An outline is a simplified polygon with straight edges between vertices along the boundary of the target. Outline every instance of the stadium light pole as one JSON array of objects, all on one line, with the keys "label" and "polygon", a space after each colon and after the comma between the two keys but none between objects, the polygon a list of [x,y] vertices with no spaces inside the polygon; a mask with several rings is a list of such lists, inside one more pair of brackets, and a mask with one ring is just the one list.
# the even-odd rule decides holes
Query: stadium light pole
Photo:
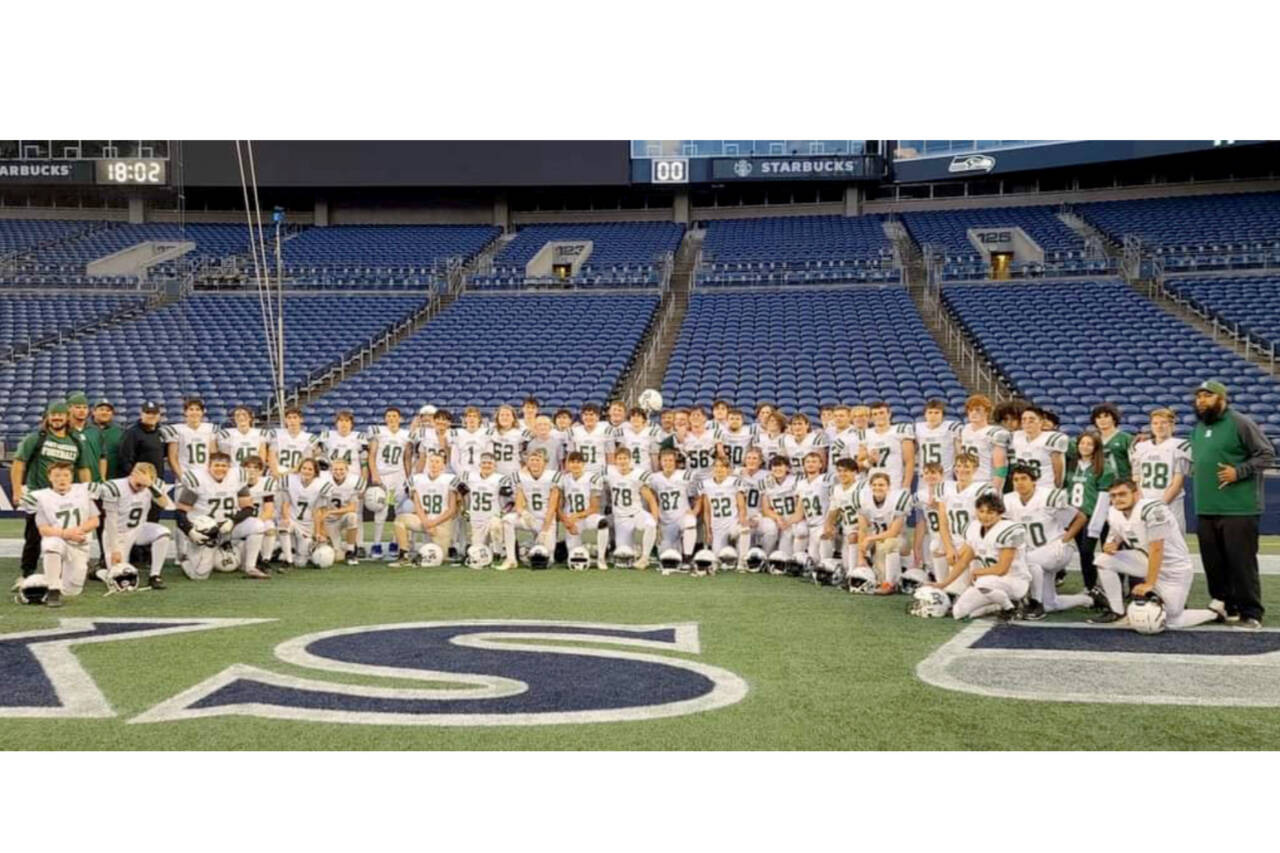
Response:
[{"label": "stadium light pole", "polygon": [[278,349],[277,366],[277,392],[279,416],[281,429],[284,429],[284,414],[286,405],[284,397],[285,391],[285,334],[284,327],[283,294],[282,239],[281,233],[285,218],[285,209],[277,205],[273,210],[273,218],[275,225],[275,251],[277,267],[277,321],[278,325],[277,344]]}]

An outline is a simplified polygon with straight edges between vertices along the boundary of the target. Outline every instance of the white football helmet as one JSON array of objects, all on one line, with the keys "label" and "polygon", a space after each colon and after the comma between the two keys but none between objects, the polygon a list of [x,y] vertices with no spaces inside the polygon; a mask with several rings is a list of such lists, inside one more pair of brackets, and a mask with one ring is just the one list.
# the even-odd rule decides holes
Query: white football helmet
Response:
[{"label": "white football helmet", "polygon": [[729,567],[735,565],[738,559],[738,554],[736,549],[727,545],[719,551],[717,555],[718,564],[725,567]]},{"label": "white football helmet", "polygon": [[443,549],[438,545],[432,542],[419,546],[417,550],[417,554],[419,565],[425,567],[438,567],[443,565],[445,556]]},{"label": "white football helmet", "polygon": [[631,548],[623,545],[615,550],[613,556],[613,563],[615,567],[625,568],[629,568],[633,567],[636,559],[635,551]]},{"label": "white football helmet", "polygon": [[437,412],[437,407],[432,404],[425,404],[419,408],[418,413],[419,416],[428,417],[434,416]]},{"label": "white football helmet", "polygon": [[527,561],[532,569],[536,570],[549,569],[551,561],[551,556],[546,547],[540,544],[532,546],[528,554]]},{"label": "white football helmet", "polygon": [[768,556],[762,548],[756,547],[752,547],[748,552],[746,556],[746,564],[749,572],[758,572],[765,567],[768,561]]},{"label": "white football helmet", "polygon": [[638,398],[638,402],[639,406],[651,414],[660,411],[663,405],[663,399],[661,393],[655,389],[650,388],[642,391]]},{"label": "white football helmet", "polygon": [[693,566],[695,571],[703,573],[714,573],[717,567],[717,559],[713,551],[708,548],[703,548],[694,554],[693,559]]},{"label": "white football helmet", "polygon": [[[133,591],[139,587],[139,574],[136,568],[128,563],[122,563],[112,567],[109,571],[102,570],[98,573],[108,588],[108,594]],[[105,578],[101,577],[105,574]]]},{"label": "white football helmet", "polygon": [[22,579],[18,586],[14,600],[20,604],[31,604],[36,605],[43,604],[48,592],[48,583],[44,574],[39,572]]},{"label": "white football helmet", "polygon": [[367,488],[364,494],[364,504],[365,508],[372,513],[378,513],[386,507],[388,502],[387,492],[383,487],[375,485]]},{"label": "white football helmet", "polygon": [[473,569],[482,569],[487,568],[493,563],[493,554],[490,548],[484,545],[473,545],[468,548],[466,562],[467,566]]},{"label": "white football helmet", "polygon": [[216,571],[227,573],[234,572],[238,570],[240,566],[240,560],[236,549],[229,544],[224,544],[218,550],[213,566]]},{"label": "white football helmet", "polygon": [[588,551],[585,547],[579,546],[570,550],[567,561],[568,565],[571,570],[578,571],[586,570],[590,565],[590,555]]},{"label": "white football helmet", "polygon": [[311,562],[318,568],[326,568],[330,567],[334,564],[336,557],[336,553],[333,547],[325,542],[316,546],[311,553]]},{"label": "white football helmet", "polygon": [[784,552],[780,550],[776,550],[768,555],[769,574],[774,575],[780,575],[785,574],[790,564],[790,560]]},{"label": "white football helmet", "polygon": [[207,547],[215,547],[218,543],[220,532],[219,521],[207,515],[189,515],[188,519],[194,532],[198,531],[205,540],[201,544]]},{"label": "white football helmet", "polygon": [[922,586],[917,588],[908,605],[907,614],[922,618],[943,618],[950,612],[951,604],[949,596],[940,588],[931,586]]},{"label": "white football helmet", "polygon": [[1166,616],[1165,609],[1159,596],[1151,595],[1144,599],[1131,601],[1127,609],[1128,625],[1140,634],[1157,634],[1163,632],[1166,628]]},{"label": "white football helmet", "polygon": [[675,571],[679,569],[683,559],[680,551],[675,549],[668,549],[661,552],[659,556],[659,564],[661,569],[665,571]]}]

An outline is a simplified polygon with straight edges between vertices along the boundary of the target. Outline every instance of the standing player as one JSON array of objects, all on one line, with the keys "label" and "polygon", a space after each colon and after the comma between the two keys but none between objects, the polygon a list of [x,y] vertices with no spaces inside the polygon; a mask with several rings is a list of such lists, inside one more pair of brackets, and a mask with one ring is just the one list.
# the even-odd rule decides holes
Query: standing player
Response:
[{"label": "standing player", "polygon": [[[470,525],[469,540],[471,546],[485,545],[495,552],[499,549],[504,538],[503,523],[503,509],[511,490],[510,480],[496,472],[496,461],[491,453],[485,452],[479,456],[479,470],[466,472],[461,478],[467,489],[467,511]],[[497,568],[504,570],[513,567],[505,562]]]},{"label": "standing player", "polygon": [[497,472],[504,476],[514,478],[520,471],[528,443],[532,438],[532,432],[517,425],[514,409],[508,405],[502,405],[497,409],[491,439],[491,445],[495,460]]},{"label": "standing player", "polygon": [[625,448],[618,448],[614,455],[614,465],[606,476],[606,483],[609,488],[616,550],[633,549],[635,530],[640,528],[642,543],[634,564],[635,569],[645,570],[656,539],[656,528],[659,511],[655,497],[648,484],[650,472],[633,469],[630,455]]},{"label": "standing player", "polygon": [[253,412],[247,407],[242,405],[232,408],[232,421],[234,425],[231,429],[223,429],[216,432],[214,449],[229,456],[232,460],[237,471],[247,457],[255,455],[263,459],[267,458],[265,435],[263,431],[253,425]]},{"label": "standing player", "polygon": [[525,399],[522,404],[522,416],[518,422],[518,426],[523,429],[533,432],[535,422],[539,416],[540,402],[534,397],[530,396]]},{"label": "standing player", "polygon": [[629,413],[628,421],[615,431],[616,445],[628,450],[632,458],[633,466],[639,469],[650,471],[656,470],[658,466],[658,447],[659,441],[657,428],[650,425],[645,410],[634,406]]},{"label": "standing player", "polygon": [[[785,456],[783,449],[783,440],[786,427],[786,419],[777,411],[772,411],[765,416],[765,421],[762,428],[757,429],[754,440],[756,446],[760,449],[763,459],[771,464],[774,457]],[[788,465],[790,468],[790,462],[788,458]]]},{"label": "standing player", "polygon": [[590,532],[595,538],[597,566],[600,570],[608,569],[605,560],[609,538],[609,522],[602,514],[602,502],[603,478],[600,474],[587,471],[581,454],[574,450],[568,454],[565,461],[566,469],[560,479],[561,501],[559,519],[565,530],[566,544],[570,550],[583,546],[583,535]]},{"label": "standing player", "polygon": [[910,486],[915,470],[915,452],[914,427],[911,423],[891,424],[890,409],[887,403],[880,401],[871,404],[869,411],[872,427],[864,433],[864,445],[868,470],[872,472],[883,471],[888,475],[891,491]]},{"label": "standing player", "polygon": [[1130,458],[1133,442],[1132,435],[1120,429],[1121,412],[1113,403],[1105,402],[1094,407],[1091,413],[1091,423],[1098,430],[1102,440],[1102,450],[1115,467],[1118,479],[1131,479]]},{"label": "standing player", "polygon": [[677,468],[678,452],[671,447],[661,451],[659,455],[660,470],[651,474],[648,483],[658,502],[658,520],[661,535],[660,552],[678,548],[682,555],[682,561],[686,568],[692,558],[696,546],[699,509],[698,485],[689,470]]},{"label": "standing player", "polygon": [[189,398],[183,405],[184,423],[168,424],[161,427],[162,438],[166,444],[168,461],[176,479],[180,479],[187,468],[206,468],[216,437],[214,426],[205,420],[205,406],[200,398]]},{"label": "standing player", "polygon": [[49,487],[26,491],[22,498],[22,508],[33,515],[40,537],[41,560],[48,590],[45,602],[48,607],[62,607],[62,596],[75,597],[81,593],[87,576],[92,533],[101,523],[88,483],[73,483],[73,467],[71,462],[57,461],[48,466]]},{"label": "standing player", "polygon": [[1133,599],[1141,599],[1153,592],[1163,604],[1167,627],[1175,629],[1193,627],[1219,618],[1214,611],[1206,609],[1185,609],[1193,577],[1193,567],[1185,539],[1178,529],[1166,505],[1156,498],[1139,498],[1137,486],[1130,480],[1121,480],[1111,485],[1109,518],[1110,534],[1097,561],[1099,581],[1108,608],[1089,621],[1105,623],[1121,621],[1125,615],[1120,575],[1138,578],[1142,581],[1132,589]]},{"label": "standing player", "polygon": [[153,499],[166,509],[172,507],[157,480],[155,467],[147,462],[137,462],[128,476],[99,483],[96,490],[103,505],[104,548],[108,573],[125,562],[134,545],[150,546],[151,562],[148,585],[153,589],[160,590],[166,588],[161,576],[172,537],[168,529],[160,524],[146,521]]},{"label": "standing player", "polygon": [[[928,567],[930,577],[934,580],[941,580],[948,572],[947,562],[948,557],[942,536],[942,530],[945,520],[942,503],[945,488],[941,462],[930,462],[924,464],[921,471],[920,483],[915,495],[917,522],[913,546],[917,565]],[[923,572],[919,570],[911,570],[903,574],[913,581],[922,582]]]},{"label": "standing player", "polygon": [[741,481],[731,473],[729,462],[726,456],[720,455],[713,463],[710,474],[699,484],[702,506],[704,527],[707,531],[710,548],[717,556],[732,543],[736,555],[736,566],[739,571],[745,571],[746,553],[748,549],[750,538],[746,523],[746,508]]},{"label": "standing player", "polygon": [[442,455],[447,462],[450,455],[450,443],[449,438],[452,429],[451,418],[447,411],[436,409],[432,414],[429,422],[424,424],[414,435],[414,454],[413,471],[420,474],[426,470],[429,458],[433,454]]},{"label": "standing player", "polygon": [[712,421],[708,421],[706,411],[700,407],[690,407],[688,414],[688,430],[682,433],[677,430],[677,447],[684,456],[685,466],[692,474],[695,480],[700,481],[709,475],[713,460],[723,453],[719,426]]},{"label": "standing player", "polygon": [[346,462],[352,471],[359,471],[362,466],[362,458],[366,448],[366,437],[354,429],[354,414],[349,410],[339,410],[335,416],[335,428],[321,433],[319,440],[320,450],[331,465],[340,459]]},{"label": "standing player", "polygon": [[549,557],[554,551],[556,542],[556,524],[559,514],[560,478],[558,474],[547,467],[545,454],[539,450],[529,455],[527,468],[519,471],[512,479],[515,497],[514,510],[504,516],[504,543],[506,551],[506,561],[511,569],[517,565],[516,546],[517,531],[532,532],[535,545],[543,545]]},{"label": "standing player", "polygon": [[624,403],[619,400],[614,400],[608,403],[607,412],[607,420],[609,428],[615,433],[626,423],[627,415],[627,409]]},{"label": "standing player", "polygon": [[957,421],[945,419],[945,402],[933,398],[926,403],[924,413],[924,420],[915,424],[915,437],[918,450],[917,457],[921,471],[926,463],[934,461],[941,463],[944,479],[951,479],[955,457],[960,445],[961,424]]},{"label": "standing player", "polygon": [[[231,455],[220,450],[211,454],[207,470],[189,468],[183,475],[177,498],[177,526],[197,546],[207,546],[208,534],[193,528],[188,516],[193,513],[210,517],[220,525],[216,535],[228,543],[239,526],[240,538],[245,540],[246,559],[242,563],[246,575],[259,579],[267,576],[257,569],[257,558],[260,552],[264,530],[256,525],[239,525],[253,518],[253,499],[240,471],[233,469]],[[179,565],[191,580],[206,580],[212,572],[217,554],[213,547],[193,547],[188,549],[186,560]]]},{"label": "standing player", "polygon": [[855,506],[858,514],[858,534],[854,568],[850,576],[851,589],[885,595],[896,591],[900,574],[902,538],[907,515],[911,507],[912,497],[905,489],[892,488],[889,473],[877,470],[870,477],[870,482],[858,492]]},{"label": "standing player", "polygon": [[809,453],[817,453],[823,470],[826,469],[828,456],[827,437],[822,428],[811,432],[809,417],[801,413],[796,413],[790,420],[788,428],[789,432],[780,439],[780,452],[788,458],[792,471],[803,471],[804,459]]},{"label": "standing player", "polygon": [[711,408],[712,416],[712,423],[722,431],[726,428],[731,407],[727,401],[723,399],[717,399],[713,401]]},{"label": "standing player", "polygon": [[1002,426],[989,423],[992,410],[991,400],[983,395],[973,395],[966,401],[966,413],[968,422],[961,431],[960,438],[962,452],[976,456],[978,462],[975,476],[978,480],[990,483],[997,493],[1003,490],[1009,462],[1009,450],[1012,439],[1011,434]]},{"label": "standing player", "polygon": [[296,472],[304,459],[315,458],[318,454],[318,437],[303,428],[303,419],[301,410],[296,407],[291,407],[286,410],[284,418],[285,430],[270,430],[267,434],[269,455],[268,464],[275,478],[282,479],[288,474]]},{"label": "standing player", "polygon": [[486,454],[493,456],[496,470],[497,457],[494,451],[494,428],[484,425],[481,411],[475,407],[468,407],[463,412],[462,427],[451,430],[448,440],[451,450],[451,470],[465,479],[466,475],[479,472],[481,457]]},{"label": "standing player", "polygon": [[614,439],[612,430],[607,423],[601,423],[599,407],[594,404],[586,404],[581,411],[581,423],[573,425],[569,430],[570,447],[582,455],[587,472],[605,474],[614,445]]},{"label": "standing player", "polygon": [[1166,408],[1153,410],[1150,416],[1151,440],[1134,442],[1130,454],[1131,469],[1144,497],[1159,499],[1168,506],[1181,532],[1185,534],[1186,522],[1183,494],[1184,484],[1191,463],[1190,441],[1173,438],[1173,430],[1176,419],[1174,412]]},{"label": "standing player", "polygon": [[346,461],[339,459],[334,462],[329,477],[329,496],[330,505],[325,515],[324,523],[328,537],[335,547],[336,559],[344,559],[347,565],[357,565],[357,533],[361,524],[364,492],[367,486],[366,478],[351,469]]},{"label": "standing player", "polygon": [[811,451],[803,457],[803,477],[797,482],[796,491],[799,503],[794,531],[794,551],[798,554],[807,553],[811,565],[815,566],[833,555],[834,542],[822,536],[830,505],[830,493],[835,477],[829,473],[822,473],[823,458],[817,451]]},{"label": "standing player", "polygon": [[1035,407],[1027,407],[1021,415],[1022,429],[1013,434],[1012,445],[1014,461],[1026,464],[1035,472],[1037,482],[1058,487],[1063,484],[1064,458],[1068,444],[1067,437],[1058,431],[1044,431],[1041,410]]},{"label": "standing player", "polygon": [[[384,411],[384,425],[371,427],[366,437],[368,449],[369,467],[368,488],[377,487],[384,489],[386,496],[386,504],[374,514],[374,544],[370,552],[370,558],[377,560],[384,558],[382,545],[384,528],[389,512],[393,506],[398,514],[401,500],[406,496],[405,489],[408,474],[407,463],[410,440],[409,431],[402,428],[402,414],[398,407],[392,406]],[[385,559],[394,559],[397,546],[394,542]]]},{"label": "standing player", "polygon": [[770,462],[770,474],[764,483],[764,500],[760,525],[763,547],[772,562],[774,551],[780,551],[782,556],[789,559],[793,553],[794,523],[798,510],[797,480],[790,472],[790,462],[785,455],[775,455]]},{"label": "standing player", "polygon": [[1026,529],[1022,524],[1003,519],[1004,507],[1001,497],[993,492],[981,496],[975,504],[976,518],[966,532],[964,542],[948,576],[939,586],[946,588],[968,574],[968,583],[953,606],[953,615],[956,620],[995,613],[1004,619],[1012,618],[1016,611],[1016,603],[1026,595],[1030,581],[1030,571],[1025,560]]},{"label": "standing player", "polygon": [[413,549],[410,537],[415,533],[424,533],[446,556],[452,547],[454,520],[459,514],[458,478],[445,468],[445,457],[440,453],[431,453],[426,458],[426,472],[413,475],[410,481],[410,494],[414,512],[397,515],[394,527],[401,557],[391,566],[402,567],[411,564]]},{"label": "standing player", "polygon": [[833,435],[831,440],[830,457],[830,462],[832,466],[841,458],[848,458],[856,462],[859,457],[862,443],[863,433],[853,425],[850,407],[843,405],[838,405],[833,411]]},{"label": "standing player", "polygon": [[727,416],[727,425],[721,429],[720,437],[722,446],[729,459],[730,466],[735,472],[743,466],[748,448],[752,446],[753,440],[752,432],[744,424],[744,419],[742,411],[736,408],[731,408]]},{"label": "standing player", "polygon": [[1026,560],[1030,573],[1029,600],[1023,609],[1022,618],[1031,621],[1043,619],[1047,613],[1077,607],[1089,606],[1095,600],[1087,594],[1057,596],[1055,580],[1057,573],[1066,569],[1076,552],[1073,546],[1076,535],[1085,525],[1087,518],[1072,505],[1065,490],[1037,486],[1032,470],[1027,466],[1015,463],[1012,470],[1013,491],[1005,496],[1006,515],[1010,520],[1022,523],[1027,531]]}]

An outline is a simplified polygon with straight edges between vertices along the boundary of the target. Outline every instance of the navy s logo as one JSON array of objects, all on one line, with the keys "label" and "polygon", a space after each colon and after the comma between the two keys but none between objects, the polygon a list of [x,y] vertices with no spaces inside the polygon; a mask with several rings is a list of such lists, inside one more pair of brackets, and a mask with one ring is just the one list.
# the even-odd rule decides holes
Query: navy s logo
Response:
[{"label": "navy s logo", "polygon": [[302,678],[238,664],[130,720],[133,724],[229,715],[357,724],[446,725],[454,726],[566,724],[648,719],[706,711],[735,703],[747,695],[746,681],[727,670],[659,653],[700,651],[696,624],[635,625],[503,620],[483,620],[375,625],[319,632],[285,641],[274,650],[280,661],[320,671],[449,684],[445,687],[380,687]]}]

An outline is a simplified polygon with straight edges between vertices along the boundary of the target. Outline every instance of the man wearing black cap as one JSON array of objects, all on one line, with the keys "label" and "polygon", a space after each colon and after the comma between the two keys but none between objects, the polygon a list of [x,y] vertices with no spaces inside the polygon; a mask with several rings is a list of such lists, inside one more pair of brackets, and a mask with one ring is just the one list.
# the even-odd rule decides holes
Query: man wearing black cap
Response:
[{"label": "man wearing black cap", "polygon": [[1191,435],[1195,505],[1200,552],[1212,601],[1208,606],[1222,618],[1243,628],[1258,629],[1263,615],[1257,557],[1260,514],[1263,508],[1263,475],[1274,459],[1274,447],[1254,421],[1227,405],[1227,387],[1215,380],[1206,380],[1196,388],[1194,402],[1199,421]]},{"label": "man wearing black cap", "polygon": [[[14,506],[20,505],[24,491],[49,488],[48,470],[53,463],[63,461],[72,463],[76,470],[76,480],[87,483],[91,479],[90,460],[83,443],[70,433],[68,427],[69,410],[65,401],[58,400],[49,404],[39,428],[25,436],[17,446],[11,471],[11,486]],[[40,554],[40,533],[33,514],[26,517],[21,565],[22,576],[26,577],[36,573]]]},{"label": "man wearing black cap", "polygon": [[[163,480],[166,460],[166,449],[163,435],[159,427],[160,417],[160,406],[155,401],[147,401],[142,404],[140,418],[124,432],[119,448],[120,476],[127,476],[137,462],[148,462],[156,468],[156,482]],[[160,511],[159,503],[153,501],[147,520],[151,522],[158,522]]]}]

